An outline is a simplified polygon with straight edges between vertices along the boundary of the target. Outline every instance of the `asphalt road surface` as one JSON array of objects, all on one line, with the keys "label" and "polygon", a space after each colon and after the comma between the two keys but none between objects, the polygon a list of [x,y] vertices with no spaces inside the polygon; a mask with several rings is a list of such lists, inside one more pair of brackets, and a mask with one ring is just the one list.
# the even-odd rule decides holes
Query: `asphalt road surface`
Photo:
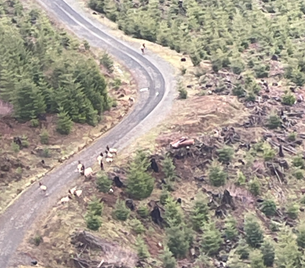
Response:
[{"label": "asphalt road surface", "polygon": [[80,38],[85,39],[93,46],[105,49],[127,68],[131,71],[138,84],[138,89],[148,88],[148,90],[140,92],[133,110],[127,115],[123,121],[90,146],[45,176],[42,181],[47,187],[47,195],[42,194],[37,182],[29,188],[10,206],[0,216],[0,268],[15,267],[19,261],[18,247],[23,240],[26,231],[30,229],[36,220],[44,216],[63,194],[74,180],[79,176],[76,171],[77,161],[82,160],[86,166],[91,166],[95,161],[97,155],[104,150],[106,145],[117,148],[121,150],[129,144],[136,138],[145,133],[163,119],[170,109],[174,94],[175,80],[173,74],[173,70],[169,64],[148,51],[147,55],[142,56],[138,44],[124,42],[110,35],[109,30],[85,12],[72,0],[66,0],[67,2],[60,0],[37,0],[50,16],[67,28]]}]

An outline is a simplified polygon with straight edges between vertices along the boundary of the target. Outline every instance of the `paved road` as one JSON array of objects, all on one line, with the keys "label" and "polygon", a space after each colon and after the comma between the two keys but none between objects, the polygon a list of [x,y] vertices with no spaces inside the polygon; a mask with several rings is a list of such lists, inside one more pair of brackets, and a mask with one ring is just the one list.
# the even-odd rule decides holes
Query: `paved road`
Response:
[{"label": "paved road", "polygon": [[37,219],[43,216],[57,201],[60,196],[78,175],[75,171],[77,160],[81,159],[88,166],[93,164],[96,156],[105,145],[115,146],[120,150],[126,146],[136,137],[143,134],[160,121],[169,110],[173,97],[173,90],[174,80],[172,75],[173,71],[169,65],[155,55],[147,55],[143,57],[140,53],[138,46],[131,43],[125,43],[115,38],[110,36],[107,29],[92,18],[89,18],[85,12],[75,5],[72,0],[68,0],[70,3],[60,0],[38,0],[43,7],[55,18],[81,38],[87,39],[91,46],[99,47],[105,49],[132,72],[138,83],[138,88],[150,88],[145,92],[139,92],[138,100],[132,111],[124,120],[105,135],[89,147],[47,175],[42,179],[43,183],[48,187],[47,196],[42,195],[37,182],[21,195],[0,217],[0,267],[3,268],[16,265],[17,250],[26,232]]}]

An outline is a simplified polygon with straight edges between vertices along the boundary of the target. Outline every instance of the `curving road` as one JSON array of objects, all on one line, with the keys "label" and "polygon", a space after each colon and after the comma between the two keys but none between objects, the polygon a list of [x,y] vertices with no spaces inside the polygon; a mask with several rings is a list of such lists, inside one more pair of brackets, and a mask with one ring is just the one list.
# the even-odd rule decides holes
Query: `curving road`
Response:
[{"label": "curving road", "polygon": [[121,150],[137,137],[143,134],[158,123],[169,112],[174,92],[174,81],[173,70],[169,64],[155,55],[150,54],[143,56],[139,53],[138,45],[124,42],[110,35],[108,29],[89,16],[75,4],[75,0],[66,0],[70,3],[61,0],[38,0],[43,7],[55,18],[80,38],[85,39],[93,46],[105,49],[127,68],[131,71],[137,82],[139,88],[149,88],[148,91],[139,92],[138,100],[130,114],[119,124],[93,144],[44,177],[42,181],[48,187],[46,196],[42,195],[37,183],[24,192],[0,217],[0,268],[16,266],[17,250],[19,245],[22,241],[26,231],[30,229],[34,222],[51,208],[62,194],[78,175],[75,171],[77,162],[80,158],[88,166],[93,164],[96,156],[106,144],[116,147]]}]

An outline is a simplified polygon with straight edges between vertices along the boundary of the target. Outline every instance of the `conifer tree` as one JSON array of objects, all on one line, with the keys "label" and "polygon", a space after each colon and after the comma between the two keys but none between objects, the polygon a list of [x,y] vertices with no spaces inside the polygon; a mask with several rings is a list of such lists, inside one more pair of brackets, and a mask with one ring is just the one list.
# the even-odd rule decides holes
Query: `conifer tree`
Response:
[{"label": "conifer tree", "polygon": [[181,258],[185,257],[190,247],[192,240],[193,239],[191,230],[184,225],[186,224],[182,224],[178,226],[178,225],[171,226],[171,227],[166,229],[166,233],[167,245],[169,249],[173,254],[176,258]]},{"label": "conifer tree", "polygon": [[298,228],[297,239],[297,243],[299,247],[304,248],[305,248],[305,225],[303,224],[301,224]]},{"label": "conifer tree", "polygon": [[179,226],[182,222],[183,217],[183,213],[180,206],[170,197],[169,197],[166,199],[166,203],[164,207],[165,210],[164,214],[164,218],[167,223],[171,226]]},{"label": "conifer tree", "polygon": [[229,217],[226,219],[225,226],[225,231],[226,239],[233,240],[235,240],[238,236],[238,232],[236,226],[236,221],[233,217]]},{"label": "conifer tree", "polygon": [[86,217],[87,228],[91,229],[89,230],[93,230],[95,231],[99,229],[102,223],[101,221],[101,217],[100,217],[89,212],[86,216],[85,219]]},{"label": "conifer tree", "polygon": [[265,199],[262,204],[260,209],[261,209],[262,212],[267,216],[274,216],[276,213],[276,205],[274,201],[270,199]]},{"label": "conifer tree", "polygon": [[205,224],[208,220],[208,207],[206,202],[207,201],[202,198],[199,197],[197,201],[196,199],[193,209],[193,210],[191,213],[191,219],[193,228],[195,231],[199,231]]},{"label": "conifer tree", "polygon": [[219,164],[215,162],[214,161],[209,169],[209,175],[208,173],[209,179],[212,185],[218,187],[224,185],[227,177],[227,175]]},{"label": "conifer tree", "polygon": [[236,252],[239,256],[239,258],[245,260],[243,259],[248,259],[250,253],[249,252],[249,246],[247,244],[246,240],[242,238],[240,238],[238,242],[238,245],[236,249]]},{"label": "conifer tree", "polygon": [[96,126],[98,123],[97,111],[95,110],[94,109],[91,103],[88,101],[89,102],[86,108],[86,121],[89,125],[94,126]]},{"label": "conifer tree", "polygon": [[162,191],[161,192],[160,196],[159,200],[160,198],[160,203],[163,205],[167,204],[166,203],[167,198],[168,200],[169,194],[169,193],[166,187],[163,187]]},{"label": "conifer tree", "polygon": [[143,199],[149,197],[153,189],[154,185],[154,179],[150,174],[146,172],[148,165],[148,161],[146,156],[145,155],[143,159],[140,158],[142,157],[139,152],[135,159],[130,165],[130,167],[128,172],[127,183],[127,191],[132,198],[139,199]]},{"label": "conifer tree", "polygon": [[101,215],[103,211],[103,203],[99,202],[99,201],[95,196],[94,199],[90,202],[89,202],[88,206],[89,210],[92,214],[97,216],[101,216]]},{"label": "conifer tree", "polygon": [[130,214],[130,210],[126,207],[125,202],[123,200],[117,199],[117,201],[115,205],[115,208],[113,214],[115,218],[116,219],[121,221],[125,221],[129,218]]},{"label": "conifer tree", "polygon": [[272,267],[274,262],[275,256],[275,250],[273,244],[267,239],[265,239],[260,249],[262,254],[262,256],[264,263],[265,266]]},{"label": "conifer tree", "polygon": [[162,260],[163,268],[176,268],[177,263],[175,258],[174,258],[173,254],[169,249],[169,248],[165,246],[165,247],[162,254],[161,253],[160,259]]},{"label": "conifer tree", "polygon": [[261,252],[257,250],[256,250],[252,252],[250,256],[251,266],[251,268],[265,268],[266,266],[264,264],[263,257]]},{"label": "conifer tree", "polygon": [[220,231],[216,229],[215,224],[213,223],[208,223],[210,224],[206,224],[203,228],[202,242],[201,246],[205,253],[212,256],[218,253],[219,250],[222,242],[221,235]]},{"label": "conifer tree", "polygon": [[175,164],[174,166],[173,161],[170,157],[166,156],[163,161],[162,163],[164,175],[165,175],[165,178],[174,179],[175,175]]},{"label": "conifer tree", "polygon": [[67,112],[66,113],[62,107],[60,107],[59,110],[57,125],[57,127],[56,129],[60,134],[67,135],[69,134],[72,128],[73,124],[73,123]]},{"label": "conifer tree", "polygon": [[37,115],[45,112],[46,106],[43,97],[41,93],[34,83],[29,80],[30,79],[26,79],[21,83],[16,84],[16,91],[15,96],[13,100],[14,110],[15,115],[18,119],[22,121],[26,121],[31,119],[32,115]]},{"label": "conifer tree", "polygon": [[97,175],[96,180],[97,188],[98,188],[100,192],[106,193],[109,192],[110,188],[111,188],[112,182],[104,172],[103,173],[99,172]]},{"label": "conifer tree", "polygon": [[301,268],[302,267],[301,260],[301,253],[302,252],[298,251],[298,247],[295,236],[288,227],[284,226],[280,231],[278,237],[278,241],[277,246],[275,249],[276,258],[275,259],[275,264],[280,268],[293,267],[297,268]]},{"label": "conifer tree", "polygon": [[245,221],[244,228],[246,235],[246,240],[247,242],[251,247],[258,248],[260,247],[264,237],[263,238],[263,233],[259,224],[252,215],[249,215],[245,217]]},{"label": "conifer tree", "polygon": [[149,250],[148,252],[147,246],[144,241],[143,238],[142,239],[140,235],[138,235],[136,240],[136,244],[138,256],[140,260],[144,260],[148,258],[149,256],[150,258]]}]

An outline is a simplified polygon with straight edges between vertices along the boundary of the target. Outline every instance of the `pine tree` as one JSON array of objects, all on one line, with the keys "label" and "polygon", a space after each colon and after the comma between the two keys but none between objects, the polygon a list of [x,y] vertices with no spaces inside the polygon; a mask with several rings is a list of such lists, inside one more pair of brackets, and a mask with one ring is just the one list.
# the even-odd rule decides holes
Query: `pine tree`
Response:
[{"label": "pine tree", "polygon": [[148,252],[147,246],[144,241],[141,237],[141,236],[138,235],[136,240],[136,244],[138,256],[140,260],[144,260],[148,258],[149,256],[150,258],[149,250]]},{"label": "pine tree", "polygon": [[96,126],[98,123],[98,115],[96,109],[95,111],[91,103],[88,103],[88,106],[86,108],[86,121],[89,125],[94,126]]},{"label": "pine tree", "polygon": [[265,199],[262,204],[260,208],[261,211],[267,216],[274,216],[276,213],[276,205],[274,201],[270,199]]},{"label": "pine tree", "polygon": [[255,178],[249,182],[249,190],[254,196],[258,196],[260,193],[260,184],[257,178]]},{"label": "pine tree", "polygon": [[89,3],[89,7],[92,8],[92,9],[102,13],[104,12],[104,3],[105,5],[104,1],[98,0],[90,0]]},{"label": "pine tree", "polygon": [[233,157],[234,153],[234,152],[233,148],[228,146],[224,146],[223,148],[217,150],[218,158],[219,161],[223,163],[227,163],[231,161]]},{"label": "pine tree", "polygon": [[299,268],[303,267],[300,262],[301,257],[301,253],[298,249],[298,247],[295,236],[291,231],[289,227],[283,227],[280,231],[278,237],[278,241],[276,249],[275,247],[275,252],[276,256],[275,263],[279,268]]},{"label": "pine tree", "polygon": [[169,195],[169,193],[166,187],[163,187],[162,191],[161,192],[160,197],[159,199],[161,204],[164,205],[166,204],[166,200],[168,199]]},{"label": "pine tree", "polygon": [[41,93],[35,84],[28,79],[24,79],[22,83],[16,83],[16,94],[13,100],[14,109],[15,115],[19,120],[24,121],[30,120],[33,115],[37,116],[37,115],[45,112],[46,106],[44,102],[44,99]]},{"label": "pine tree", "polygon": [[190,245],[192,241],[192,234],[191,230],[187,228],[183,223],[182,225],[178,226],[176,225],[166,229],[166,233],[167,245],[169,249],[173,254],[176,258],[181,258],[185,257],[190,247]]},{"label": "pine tree", "polygon": [[73,124],[73,123],[67,112],[64,111],[62,107],[60,107],[59,110],[57,125],[57,127],[56,129],[60,134],[67,135],[69,134],[72,128]]},{"label": "pine tree", "polygon": [[297,239],[297,243],[299,247],[304,248],[305,248],[305,225],[303,224],[301,224],[298,228]]},{"label": "pine tree", "polygon": [[263,242],[263,233],[259,224],[252,215],[249,215],[245,217],[245,221],[244,228],[246,235],[246,240],[247,242],[251,247],[258,248],[260,247],[262,242]]},{"label": "pine tree", "polygon": [[243,173],[239,170],[237,172],[237,178],[236,185],[240,186],[244,186],[246,183],[246,178]]},{"label": "pine tree", "polygon": [[90,203],[89,201],[88,207],[91,214],[92,212],[92,214],[97,216],[101,216],[101,215],[103,211],[103,203],[102,203],[95,197]]},{"label": "pine tree", "polygon": [[165,21],[161,21],[158,29],[157,30],[157,38],[156,43],[157,43],[165,47],[169,46],[170,42],[170,29],[168,27],[167,23]]},{"label": "pine tree", "polygon": [[245,265],[243,261],[241,260],[240,259],[238,256],[234,255],[230,257],[227,263],[228,267],[237,268],[245,268]]},{"label": "pine tree", "polygon": [[205,199],[199,197],[197,201],[196,199],[193,209],[193,210],[191,213],[191,219],[193,228],[195,231],[199,231],[205,224],[208,220],[208,207]]},{"label": "pine tree", "polygon": [[247,244],[246,240],[242,238],[240,238],[238,244],[237,249],[236,247],[236,252],[239,256],[239,258],[245,260],[243,259],[248,259],[250,253],[249,252],[249,246]]},{"label": "pine tree", "polygon": [[153,189],[154,185],[154,178],[148,173],[146,171],[148,167],[148,161],[146,156],[145,155],[143,159],[141,159],[142,156],[138,153],[135,159],[130,165],[129,172],[128,170],[127,185],[127,191],[132,198],[139,199],[139,200],[149,197]]},{"label": "pine tree", "polygon": [[132,229],[132,231],[133,231],[137,234],[141,234],[145,232],[146,228],[145,228],[140,220],[136,219],[133,219],[129,222]]},{"label": "pine tree", "polygon": [[169,248],[165,246],[165,247],[162,254],[160,256],[161,261],[162,259],[163,268],[176,268],[177,263],[175,258],[174,258],[173,254],[169,249]]},{"label": "pine tree", "polygon": [[101,225],[102,221],[101,223],[101,217],[100,217],[89,212],[86,216],[87,229],[88,227],[90,230],[94,230],[94,231],[99,229]]},{"label": "pine tree", "polygon": [[3,100],[8,102],[12,100],[12,94],[15,93],[15,86],[17,82],[15,77],[13,73],[9,67],[9,64],[5,58],[4,57],[0,59],[1,64],[0,73],[0,95]]},{"label": "pine tree", "polygon": [[183,213],[180,206],[170,197],[169,196],[166,200],[166,203],[164,207],[165,211],[164,214],[164,218],[168,225],[169,224],[171,226],[179,226],[182,222],[183,217]]},{"label": "pine tree", "polygon": [[210,257],[204,253],[201,253],[199,257],[197,258],[196,259],[194,265],[195,263],[195,268],[215,268],[214,262],[212,257]]},{"label": "pine tree", "polygon": [[163,161],[162,163],[164,175],[165,175],[165,178],[174,179],[175,177],[175,164],[174,166],[173,161],[170,157],[166,156]]},{"label": "pine tree", "polygon": [[212,185],[218,187],[224,185],[226,181],[227,175],[223,170],[221,166],[215,162],[214,161],[209,169],[209,174],[208,174],[210,182]]},{"label": "pine tree", "polygon": [[293,202],[289,203],[288,203],[286,208],[287,212],[287,215],[292,219],[296,219],[298,218],[299,210],[299,205],[297,203]]},{"label": "pine tree", "polygon": [[256,250],[252,252],[250,256],[251,264],[251,268],[265,268],[266,266],[264,264],[263,257],[260,251]]},{"label": "pine tree", "polygon": [[126,221],[129,217],[130,215],[130,211],[126,206],[124,201],[119,199],[117,199],[117,201],[115,205],[115,208],[113,214],[115,219],[122,221]]},{"label": "pine tree", "polygon": [[270,241],[265,239],[260,249],[263,256],[262,256],[264,263],[265,266],[272,267],[274,262],[275,256],[275,250],[273,245]]},{"label": "pine tree", "polygon": [[100,192],[106,193],[109,192],[110,188],[111,188],[112,182],[104,172],[103,173],[99,172],[97,175],[96,180],[97,188],[98,188]]},{"label": "pine tree", "polygon": [[238,236],[238,232],[236,226],[236,221],[233,217],[229,217],[226,219],[225,226],[225,231],[226,239],[231,240],[235,240]]},{"label": "pine tree", "polygon": [[221,233],[216,228],[214,223],[209,223],[211,224],[206,224],[203,228],[202,242],[201,246],[204,252],[212,256],[217,254],[220,248],[222,241],[221,237]]}]

